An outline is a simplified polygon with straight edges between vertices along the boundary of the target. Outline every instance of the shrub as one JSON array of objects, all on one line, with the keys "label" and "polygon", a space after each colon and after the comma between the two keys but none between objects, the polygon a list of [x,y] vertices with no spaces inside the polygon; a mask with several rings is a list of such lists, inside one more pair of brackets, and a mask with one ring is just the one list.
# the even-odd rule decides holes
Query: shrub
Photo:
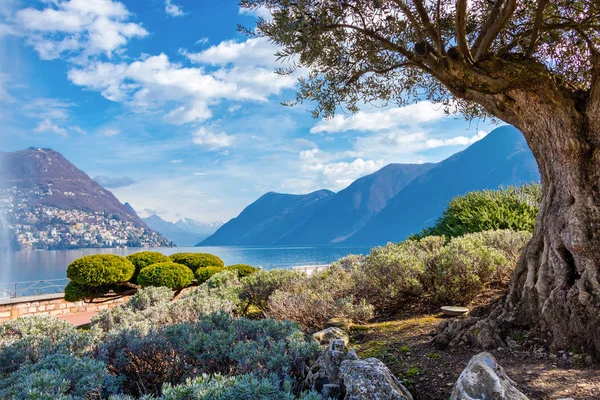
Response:
[{"label": "shrub", "polygon": [[210,290],[205,283],[170,303],[173,294],[171,290],[165,287],[150,287],[142,289],[126,303],[125,307],[116,307],[102,311],[92,319],[91,326],[99,329],[106,334],[129,329],[136,329],[142,332],[147,332],[151,329],[171,324],[196,321],[203,316],[216,312],[222,312],[231,313],[237,309],[237,303],[231,299],[237,299],[236,295],[219,289]]},{"label": "shrub", "polygon": [[265,399],[274,400],[324,400],[322,396],[315,392],[302,392],[297,398],[292,391],[294,383],[288,379],[282,380],[275,376],[263,376],[255,374],[247,374],[235,376],[224,376],[219,374],[213,375],[203,374],[203,375],[189,379],[183,384],[177,386],[165,385],[161,399],[168,400],[186,400],[192,398],[198,400],[236,400],[240,399],[251,400],[261,400]]},{"label": "shrub", "polygon": [[67,269],[67,277],[76,284],[88,286],[103,286],[130,281],[135,271],[134,265],[127,259],[120,256],[108,254],[98,254],[82,257],[72,262]]},{"label": "shrub", "polygon": [[158,263],[170,262],[172,260],[167,256],[158,252],[145,251],[132,254],[126,257],[135,267],[135,271],[134,275],[131,280],[135,282],[140,271],[144,268],[150,265]]},{"label": "shrub", "polygon": [[199,268],[212,266],[215,267],[225,267],[224,262],[218,257],[214,255],[206,253],[177,253],[170,256],[171,260],[176,263],[185,265],[189,268],[194,272]]},{"label": "shrub", "polygon": [[100,297],[112,291],[116,293],[119,289],[117,285],[107,285],[97,286],[81,285],[74,282],[70,281],[65,288],[65,300],[69,302],[75,302],[83,300],[87,301],[95,298]]},{"label": "shrub", "polygon": [[111,370],[125,378],[125,390],[131,394],[141,395],[148,393],[159,394],[160,389],[164,383],[178,384],[188,377],[202,373],[225,373],[233,375],[252,373],[259,373],[265,376],[272,374],[280,379],[290,377],[299,383],[304,376],[307,365],[316,358],[320,350],[316,342],[306,337],[296,324],[286,321],[278,322],[271,320],[252,321],[243,318],[235,319],[225,313],[206,315],[195,323],[178,324],[151,330],[145,335],[137,330],[124,330],[109,336],[99,349],[99,357],[110,365]]},{"label": "shrub", "polygon": [[13,372],[26,365],[36,363],[43,358],[58,353],[65,353],[79,355],[86,355],[97,342],[98,338],[97,332],[93,330],[87,331],[80,331],[67,322],[51,317],[34,316],[10,321],[0,325],[0,377]]},{"label": "shrub", "polygon": [[359,299],[356,295],[356,286],[351,274],[338,267],[332,267],[322,272],[315,273],[304,279],[295,282],[273,293],[268,300],[268,306],[267,315],[279,319],[285,319],[297,322],[306,328],[316,329],[324,327],[328,320],[332,318],[346,318],[358,322],[365,322],[373,317],[373,306],[363,299]]},{"label": "shrub", "polygon": [[242,288],[240,295],[241,300],[246,302],[246,309],[250,306],[254,306],[260,309],[261,311],[266,312],[268,308],[268,300],[275,291],[289,286],[296,282],[299,282],[307,278],[306,274],[299,271],[277,269],[265,271],[263,270],[246,277],[241,280]]},{"label": "shrub", "polygon": [[185,265],[169,262],[150,265],[141,270],[138,279],[138,284],[143,287],[152,286],[162,286],[174,289],[180,289],[190,285],[194,277],[193,273]]},{"label": "shrub", "polygon": [[168,304],[173,298],[173,291],[166,287],[151,287],[140,289],[134,296],[132,296],[127,303],[127,306],[135,311],[143,311],[158,305]]},{"label": "shrub", "polygon": [[470,233],[492,230],[508,230],[533,232],[539,209],[539,204],[541,200],[541,186],[537,184],[523,185],[519,187],[510,186],[506,189],[475,191],[453,198],[433,227],[427,228],[412,238],[420,238],[426,236],[442,236],[455,237]]},{"label": "shrub", "polygon": [[237,264],[229,266],[228,266],[224,269],[237,272],[238,276],[241,278],[245,277],[257,272],[259,270],[258,269],[249,265],[245,264]]},{"label": "shrub", "polygon": [[209,279],[214,275],[225,270],[221,267],[204,267],[202,268],[198,268],[194,274],[195,277],[198,283],[201,284],[205,282]]},{"label": "shrub", "polygon": [[0,398],[5,399],[77,399],[100,398],[117,392],[118,386],[115,377],[109,374],[104,363],[87,357],[77,358],[72,355],[59,353],[45,357],[35,364],[29,364],[24,366],[4,380],[0,380]]}]

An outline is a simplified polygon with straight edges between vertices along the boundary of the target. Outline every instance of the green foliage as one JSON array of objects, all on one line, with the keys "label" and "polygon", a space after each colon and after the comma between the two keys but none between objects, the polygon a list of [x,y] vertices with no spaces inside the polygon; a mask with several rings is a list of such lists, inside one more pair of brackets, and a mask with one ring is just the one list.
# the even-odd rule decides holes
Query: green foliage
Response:
[{"label": "green foliage", "polygon": [[142,269],[139,274],[138,278],[138,282],[142,287],[155,286],[162,286],[174,289],[180,289],[190,285],[195,276],[186,265],[169,262],[153,264]]},{"label": "green foliage", "polygon": [[441,236],[456,237],[471,233],[493,230],[533,231],[538,213],[541,199],[541,186],[537,184],[525,184],[519,187],[510,186],[506,189],[475,191],[453,198],[433,227],[424,229],[421,233],[411,238],[416,239],[428,236]]},{"label": "green foliage", "polygon": [[128,300],[127,306],[136,311],[143,311],[149,309],[158,305],[167,304],[173,299],[173,292],[167,287],[156,287],[152,286],[140,290]]},{"label": "green foliage", "polygon": [[268,299],[267,314],[277,319],[283,319],[295,321],[308,328],[314,329],[323,328],[331,318],[345,318],[357,322],[364,322],[372,318],[374,314],[374,307],[365,299],[358,296],[355,283],[350,272],[345,271],[340,268],[332,267],[322,272],[313,274],[303,279],[295,280],[275,292]]},{"label": "green foliage", "polygon": [[227,285],[212,289],[208,287],[206,283],[183,295],[175,301],[171,302],[173,294],[170,288],[162,287],[150,287],[142,289],[126,303],[125,307],[115,307],[111,309],[101,311],[98,315],[92,318],[91,327],[100,330],[105,334],[109,334],[128,329],[135,329],[141,332],[147,332],[152,328],[156,328],[172,324],[197,321],[201,317],[216,312],[223,312],[232,313],[237,309],[238,297],[235,288],[240,286],[237,278],[233,276],[234,281],[230,280]]},{"label": "green foliage", "polygon": [[218,257],[214,255],[206,253],[177,253],[170,256],[171,260],[175,263],[182,264],[188,267],[194,272],[199,268],[212,266],[215,267],[225,267],[224,262]]},{"label": "green foliage", "polygon": [[165,385],[161,399],[167,400],[185,400],[189,399],[204,400],[236,400],[240,399],[251,400],[261,400],[265,399],[274,400],[323,400],[322,396],[315,392],[303,392],[297,398],[293,393],[293,382],[288,379],[282,380],[275,376],[266,377],[254,374],[247,374],[235,376],[211,375],[204,374],[189,380],[185,383],[177,386]]},{"label": "green foliage", "polygon": [[29,399],[81,399],[96,398],[100,395],[104,396],[117,392],[118,386],[115,377],[109,374],[104,363],[87,357],[78,358],[70,354],[58,353],[40,359],[37,363],[24,365],[5,379],[0,380],[0,398],[9,400]]},{"label": "green foliage", "polygon": [[201,284],[205,282],[209,279],[214,275],[224,270],[224,268],[220,267],[205,267],[201,268],[198,268],[194,274],[195,277],[198,283]]},{"label": "green foliage", "polygon": [[289,286],[306,278],[305,274],[299,271],[276,269],[273,270],[261,270],[253,274],[242,279],[241,281],[243,288],[240,295],[241,300],[247,302],[247,306],[255,306],[265,313],[268,309],[268,300],[275,291]]},{"label": "green foliage", "polygon": [[246,277],[259,271],[258,269],[252,266],[245,264],[236,264],[234,265],[228,266],[224,269],[237,272],[238,276],[242,278]]},{"label": "green foliage", "polygon": [[158,263],[170,262],[172,260],[167,256],[158,252],[145,251],[132,254],[126,257],[135,267],[135,272],[132,278],[132,282],[136,282],[137,277],[140,271],[144,268],[150,265]]},{"label": "green foliage", "polygon": [[407,304],[420,304],[441,305],[445,303],[460,304],[468,304],[486,287],[492,285],[506,285],[521,250],[532,235],[527,232],[517,232],[506,230],[474,233],[451,239],[440,236],[427,236],[420,240],[410,240],[373,249],[360,265],[354,266],[351,276],[356,285],[356,293],[375,306],[379,312],[397,311]]},{"label": "green foliage", "polygon": [[82,257],[72,262],[67,269],[67,277],[73,282],[80,285],[91,286],[99,286],[115,284],[129,281],[132,277],[135,271],[134,265],[127,259],[120,256],[108,254],[99,254]]},{"label": "green foliage", "polygon": [[69,302],[75,302],[85,300],[90,300],[99,297],[117,289],[117,285],[107,285],[97,286],[81,285],[74,282],[70,281],[65,288],[65,300]]},{"label": "green foliage", "polygon": [[296,324],[285,321],[278,322],[271,320],[252,321],[243,318],[235,319],[224,312],[203,317],[196,323],[179,324],[151,330],[146,335],[137,330],[123,330],[109,336],[99,349],[100,359],[106,362],[110,368],[124,378],[124,390],[132,394],[141,395],[148,393],[159,394],[163,383],[179,384],[190,376],[202,373],[238,375],[252,373],[259,373],[264,376],[273,375],[281,379],[292,378],[298,382],[304,377],[305,369],[311,360],[315,359],[320,350],[318,345],[311,339],[306,337]]},{"label": "green foliage", "polygon": [[58,353],[84,355],[88,353],[98,340],[97,332],[92,330],[86,332],[78,330],[67,322],[50,317],[34,316],[26,318],[22,318],[4,323],[0,325],[0,379],[16,371],[23,366],[36,363],[45,357]]}]

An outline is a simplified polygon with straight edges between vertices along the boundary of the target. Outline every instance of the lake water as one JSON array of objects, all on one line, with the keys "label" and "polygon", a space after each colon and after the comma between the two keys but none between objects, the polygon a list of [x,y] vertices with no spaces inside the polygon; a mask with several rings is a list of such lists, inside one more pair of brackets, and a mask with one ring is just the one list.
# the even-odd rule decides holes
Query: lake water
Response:
[{"label": "lake water", "polygon": [[124,256],[137,252],[146,250],[157,251],[167,255],[179,252],[201,252],[214,254],[218,256],[228,265],[243,263],[261,267],[265,269],[280,268],[302,265],[328,264],[350,254],[368,254],[370,247],[320,246],[316,247],[304,246],[293,247],[259,246],[243,246],[241,247],[208,247],[141,249],[137,248],[117,249],[91,249],[47,251],[47,250],[12,252],[0,255],[0,284],[15,282],[57,279],[66,278],[66,269],[70,262],[84,256],[94,254],[115,254]]}]

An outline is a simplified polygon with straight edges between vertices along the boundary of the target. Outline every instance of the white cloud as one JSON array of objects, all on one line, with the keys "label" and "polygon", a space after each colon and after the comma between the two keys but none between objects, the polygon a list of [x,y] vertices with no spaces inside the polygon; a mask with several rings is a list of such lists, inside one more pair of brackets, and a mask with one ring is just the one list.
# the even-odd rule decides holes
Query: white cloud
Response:
[{"label": "white cloud", "polygon": [[51,132],[61,136],[66,137],[68,136],[66,129],[60,127],[55,124],[49,119],[45,119],[41,121],[40,121],[37,126],[34,130],[34,132],[38,133]]},{"label": "white cloud", "polygon": [[112,128],[106,128],[101,131],[101,133],[102,135],[108,137],[114,136],[120,134],[120,132],[118,129]]},{"label": "white cloud", "polygon": [[183,163],[183,160],[181,159],[174,159],[168,162],[171,164],[176,164]]},{"label": "white cloud", "polygon": [[234,113],[240,110],[241,109],[241,105],[237,104],[235,104],[228,107],[228,112],[230,113]]},{"label": "white cloud", "polygon": [[209,42],[209,38],[207,37],[203,37],[199,39],[195,42],[195,45],[206,44]]},{"label": "white cloud", "polygon": [[307,148],[316,148],[317,146],[317,144],[315,142],[308,140],[304,138],[298,138],[294,140],[293,143],[296,147]]},{"label": "white cloud", "polygon": [[281,64],[276,61],[275,54],[278,48],[273,44],[264,38],[251,38],[242,42],[234,40],[223,41],[217,45],[212,46],[198,53],[188,53],[184,51],[182,52],[189,60],[193,62],[211,65],[225,65],[232,64],[238,66],[247,66],[247,65],[268,67],[272,68]]},{"label": "white cloud", "polygon": [[77,133],[84,135],[87,135],[87,132],[78,126],[74,126],[70,128]]},{"label": "white cloud", "polygon": [[446,116],[442,106],[428,101],[423,101],[408,106],[388,108],[380,111],[371,112],[361,111],[354,115],[348,117],[340,114],[331,119],[319,121],[310,131],[310,133],[331,133],[351,131],[357,131],[370,132],[394,129],[396,128],[438,121]]},{"label": "white cloud", "polygon": [[455,146],[460,145],[467,146],[483,138],[488,134],[484,131],[478,131],[473,137],[460,136],[444,139],[430,139],[425,142],[426,146],[430,148],[442,147],[447,146]]},{"label": "white cloud", "polygon": [[204,127],[201,127],[193,133],[193,142],[198,145],[208,150],[215,150],[224,148],[228,147],[232,145],[234,141],[234,137],[229,135],[224,132],[215,133],[210,131]]},{"label": "white cloud", "polygon": [[148,36],[148,32],[140,25],[132,22],[128,22],[132,15],[121,2],[109,0],[55,0],[46,2],[46,8],[38,9],[31,7],[17,11],[15,16],[20,28],[24,30],[29,42],[39,54],[42,59],[57,59],[65,54],[74,61],[80,56],[79,61],[84,60],[88,57],[101,54],[111,57],[115,51],[124,46],[132,38]]},{"label": "white cloud", "polygon": [[171,0],[166,0],[165,3],[165,11],[169,16],[174,17],[180,17],[185,15],[181,7],[177,6],[178,5],[173,4]]},{"label": "white cloud", "polygon": [[178,64],[170,62],[165,53],[129,63],[121,63],[95,62],[84,68],[74,68],[69,71],[68,77],[74,84],[101,92],[104,97],[112,101],[127,103],[138,109],[163,109],[175,104],[175,108],[168,110],[165,118],[169,123],[178,124],[204,121],[212,116],[209,106],[221,100],[242,100],[265,101],[269,95],[277,93],[286,88],[295,87],[296,81],[291,77],[279,79],[271,70],[248,67],[244,69],[220,69],[209,74],[202,67],[194,68],[184,67]]},{"label": "white cloud", "polygon": [[300,167],[301,171],[307,172],[313,177],[314,183],[311,187],[323,187],[335,190],[339,190],[344,188],[358,178],[376,171],[382,168],[385,164],[384,160],[380,159],[376,160],[366,160],[360,157],[356,158],[359,153],[351,151],[345,152],[331,153],[323,151],[317,148],[302,151],[299,155]]},{"label": "white cloud", "polygon": [[239,14],[242,15],[248,15],[250,16],[262,18],[266,20],[270,20],[272,19],[272,15],[268,8],[264,7],[257,7],[252,9],[244,8],[240,8],[239,10]]},{"label": "white cloud", "polygon": [[413,132],[409,131],[396,130],[396,131],[377,133],[358,137],[354,139],[353,146],[363,157],[384,159],[388,162],[409,162],[416,163],[424,161],[424,156],[420,152],[438,148],[454,146],[467,146],[483,138],[487,133],[483,131],[479,131],[470,137],[462,135],[452,136],[453,132],[445,133],[445,136],[440,137],[438,130],[436,135],[422,131],[418,131]]}]

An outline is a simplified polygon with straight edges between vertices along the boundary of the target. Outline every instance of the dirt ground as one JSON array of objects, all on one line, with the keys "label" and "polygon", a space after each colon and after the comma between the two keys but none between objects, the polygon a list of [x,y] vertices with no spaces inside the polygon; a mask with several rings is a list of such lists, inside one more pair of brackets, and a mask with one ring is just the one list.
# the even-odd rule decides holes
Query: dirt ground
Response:
[{"label": "dirt ground", "polygon": [[[441,314],[427,314],[365,325],[354,325],[351,329],[351,343],[361,358],[376,357],[383,361],[413,394],[415,400],[448,400],[454,384],[472,356],[479,352],[468,347],[439,350],[430,343],[436,327],[443,318]],[[532,399],[549,399],[600,400],[600,366],[584,354],[578,354],[571,352],[553,353],[546,348],[544,341],[524,331],[511,332],[512,348],[500,348],[491,352],[508,374],[516,383],[518,388]]]}]

